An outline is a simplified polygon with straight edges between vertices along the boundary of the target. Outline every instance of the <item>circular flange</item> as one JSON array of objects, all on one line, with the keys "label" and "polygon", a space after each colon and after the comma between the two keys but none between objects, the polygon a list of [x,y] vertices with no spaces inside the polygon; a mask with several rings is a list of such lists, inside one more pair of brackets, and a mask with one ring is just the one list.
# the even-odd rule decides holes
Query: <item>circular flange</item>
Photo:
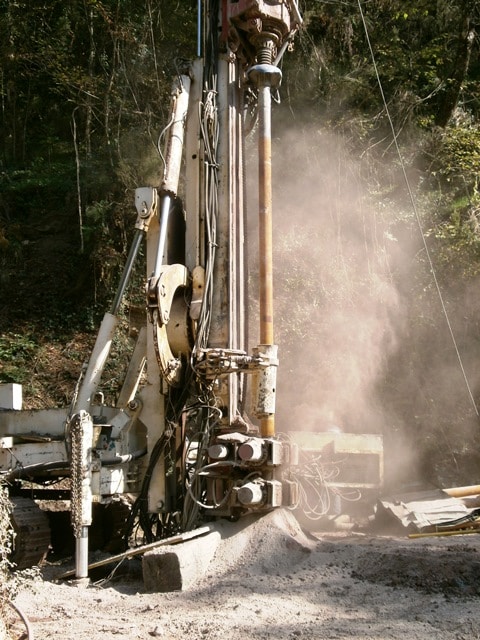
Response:
[{"label": "circular flange", "polygon": [[[152,314],[154,341],[158,364],[164,379],[170,386],[179,386],[181,382],[183,369],[181,354],[187,354],[191,349],[187,324],[188,310],[185,302],[185,313],[179,312],[178,303],[182,301],[182,292],[186,289],[189,282],[189,276],[187,268],[180,264],[173,264],[164,267],[158,278],[157,285],[157,307]],[[171,328],[168,323],[172,323]]]}]

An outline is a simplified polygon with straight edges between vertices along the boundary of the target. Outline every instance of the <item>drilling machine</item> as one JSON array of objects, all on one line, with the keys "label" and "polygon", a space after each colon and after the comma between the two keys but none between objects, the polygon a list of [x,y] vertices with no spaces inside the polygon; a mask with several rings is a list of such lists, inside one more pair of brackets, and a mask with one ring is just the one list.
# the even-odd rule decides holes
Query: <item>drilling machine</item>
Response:
[{"label": "drilling machine", "polygon": [[[78,578],[88,577],[88,542],[93,503],[109,504],[121,495],[135,498],[125,524],[126,538],[137,521],[149,542],[178,532],[191,530],[204,518],[234,517],[296,504],[298,487],[290,471],[298,456],[297,447],[275,434],[275,392],[278,361],[273,322],[272,251],[271,101],[281,82],[279,62],[302,22],[295,0],[206,0],[198,5],[201,12],[198,59],[179,71],[172,90],[171,117],[165,129],[161,185],[135,189],[137,217],[132,245],[111,307],[104,317],[91,355],[68,408],[30,412],[21,411],[17,385],[3,386],[0,401],[0,470],[13,495],[47,499],[61,496],[48,488],[58,479],[68,479],[62,497],[69,497],[75,542],[75,573]],[[101,402],[101,379],[118,323],[120,307],[142,244],[146,247],[146,315],[115,407]],[[244,130],[247,108],[256,110],[258,145],[259,328],[257,345],[249,350],[247,339],[246,215]],[[19,527],[17,543],[30,561],[45,541],[40,516],[24,506],[26,527]]]}]

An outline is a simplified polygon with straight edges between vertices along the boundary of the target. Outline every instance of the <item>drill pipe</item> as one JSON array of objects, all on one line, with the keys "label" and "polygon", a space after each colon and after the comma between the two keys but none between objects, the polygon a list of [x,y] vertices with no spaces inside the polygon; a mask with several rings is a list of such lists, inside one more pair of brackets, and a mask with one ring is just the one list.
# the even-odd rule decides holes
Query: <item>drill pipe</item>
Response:
[{"label": "drill pipe", "polygon": [[[250,69],[249,74],[252,81],[257,85],[258,91],[259,134],[258,149],[259,183],[259,295],[260,321],[260,343],[264,345],[273,345],[274,340],[273,319],[273,295],[272,202],[272,167],[271,134],[271,89],[280,82],[281,73],[279,69],[270,64],[258,64]],[[266,437],[275,436],[275,428],[274,415],[272,414],[261,418],[260,422],[261,436]]]}]

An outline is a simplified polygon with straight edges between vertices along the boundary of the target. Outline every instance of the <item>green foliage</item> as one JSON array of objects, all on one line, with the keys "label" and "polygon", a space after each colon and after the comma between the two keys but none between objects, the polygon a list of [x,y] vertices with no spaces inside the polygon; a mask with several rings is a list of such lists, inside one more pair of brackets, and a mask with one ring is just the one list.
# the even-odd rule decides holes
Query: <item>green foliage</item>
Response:
[{"label": "green foliage", "polygon": [[[364,3],[363,9],[366,25],[386,99],[397,130],[407,133],[419,122],[437,122],[440,113],[451,115],[458,102],[477,116],[480,111],[477,88],[480,77],[479,61],[468,64],[469,51],[465,44],[469,42],[469,28],[473,28],[480,15],[478,4],[453,0],[443,0],[433,5],[430,0],[390,0]],[[388,130],[388,124],[357,3],[321,3],[319,7],[310,5],[305,13],[306,31],[300,35],[297,58],[288,59],[286,79],[290,86],[288,96],[292,107],[301,110],[305,103],[314,104],[317,112],[348,133],[355,124],[354,134],[360,129],[359,123],[371,119],[364,138],[380,140]],[[298,72],[298,54],[301,58],[304,70]],[[461,92],[454,92],[461,87]]]},{"label": "green foliage", "polygon": [[450,189],[466,193],[470,193],[476,189],[479,177],[480,161],[480,126],[471,124],[468,121],[457,126],[452,125],[442,130],[436,131],[431,169],[432,176],[438,175],[443,184],[450,183]]},{"label": "green foliage", "polygon": [[52,207],[57,207],[67,199],[74,186],[74,169],[72,158],[64,154],[63,158],[59,157],[55,160],[50,160],[38,156],[27,168],[9,167],[0,173],[0,191],[2,195],[0,201],[0,217],[10,221],[21,222],[26,221],[26,214],[31,212],[38,215],[48,210]]},{"label": "green foliage", "polygon": [[83,225],[83,229],[87,242],[91,235],[97,232],[101,233],[103,239],[108,236],[108,224],[107,226],[108,215],[112,208],[112,203],[101,199],[100,201],[94,202],[88,205],[85,212],[85,218],[86,224]]},{"label": "green foliage", "polygon": [[8,619],[8,616],[4,614],[8,602],[13,600],[22,588],[31,588],[32,580],[38,578],[38,567],[22,571],[13,572],[14,566],[9,560],[13,547],[15,533],[12,526],[10,518],[13,508],[8,496],[8,492],[4,484],[0,482],[0,636],[5,639],[11,635],[2,635],[9,632],[4,631],[3,621]]},{"label": "green foliage", "polygon": [[13,382],[21,384],[28,381],[31,375],[31,363],[36,350],[38,346],[31,336],[15,333],[5,333],[0,338],[0,382]]},{"label": "green foliage", "polygon": [[[116,288],[134,226],[133,190],[139,185],[158,184],[161,168],[156,148],[159,134],[167,122],[171,80],[184,58],[194,58],[196,46],[196,2],[136,0],[0,1],[0,323],[0,381],[24,382],[30,398],[46,393],[60,402],[73,384],[65,373],[61,392],[46,390],[29,379],[32,367],[44,371],[49,360],[62,360],[65,369],[78,367],[89,343],[68,347],[77,328],[94,332]],[[281,95],[286,104],[280,115],[288,126],[314,123],[318,131],[331,131],[342,136],[345,155],[359,160],[359,174],[355,176],[376,206],[371,237],[362,244],[374,249],[376,260],[392,264],[391,278],[402,293],[404,307],[412,322],[412,352],[391,363],[392,374],[385,386],[398,394],[399,380],[410,380],[412,397],[417,389],[415,370],[429,370],[427,327],[443,337],[431,275],[404,186],[403,169],[410,179],[442,288],[452,293],[452,305],[462,309],[462,294],[480,273],[479,216],[480,117],[478,37],[469,51],[468,35],[479,24],[480,6],[472,0],[373,0],[362,3],[367,29],[404,165],[398,159],[357,2],[305,2],[305,27],[295,38],[295,54],[284,56]],[[282,286],[290,304],[279,331],[291,354],[308,336],[312,322],[326,328],[325,307],[367,308],[376,295],[377,280],[352,268],[363,256],[354,255],[348,229],[335,216],[338,208],[323,219],[319,233],[302,229],[275,241],[287,268]],[[293,163],[290,155],[276,160],[287,172],[302,171],[304,161],[312,166],[321,154],[338,159],[337,149],[325,149],[321,138],[315,143],[305,139],[301,156]],[[129,346],[125,331],[114,349],[113,365],[106,373],[106,391],[113,398]],[[333,248],[341,235],[343,251],[322,268],[308,264],[325,237]],[[406,407],[398,400],[399,415],[423,415],[419,400]],[[142,274],[135,274],[134,292],[140,305],[143,299]],[[343,355],[330,361],[332,372],[341,369]],[[322,228],[334,220],[339,237]],[[391,242],[380,241],[376,235],[380,226]],[[349,182],[338,189],[341,195],[350,189]],[[297,193],[298,206],[310,207]],[[319,178],[329,170],[320,164]],[[79,254],[82,235],[85,252]]]},{"label": "green foliage", "polygon": [[4,361],[12,361],[18,357],[30,356],[36,347],[36,343],[27,335],[13,333],[0,336],[0,358]]},{"label": "green foliage", "polygon": [[3,629],[2,620],[8,619],[4,612],[6,605],[14,596],[16,591],[15,584],[11,572],[12,566],[9,559],[13,546],[13,538],[14,534],[10,519],[10,515],[12,510],[12,506],[8,498],[8,494],[4,486],[0,483],[0,635],[4,637],[2,633]]},{"label": "green foliage", "polygon": [[[160,163],[155,150],[158,135],[165,125],[172,78],[177,70],[177,51],[187,58],[195,49],[195,5],[168,0],[159,3],[109,0],[85,2],[10,2],[0,0],[0,95],[2,106],[0,118],[0,298],[10,303],[0,308],[0,321],[9,325],[12,316],[36,322],[39,317],[46,323],[62,325],[64,318],[73,314],[90,326],[96,304],[104,308],[118,277],[135,220],[133,193],[136,186],[158,181]],[[79,255],[81,244],[85,245],[84,256]]]},{"label": "green foliage", "polygon": [[480,230],[478,217],[480,210],[480,197],[478,189],[478,169],[480,165],[480,130],[477,124],[459,114],[458,121],[443,129],[436,128],[426,139],[422,163],[426,166],[422,203],[422,207],[425,211],[425,222],[429,237],[434,244],[439,269],[443,271],[442,279],[449,282],[452,278],[462,280],[475,277],[480,271]]},{"label": "green foliage", "polygon": [[11,565],[9,559],[13,546],[13,538],[14,534],[10,519],[10,515],[12,510],[12,506],[8,498],[8,494],[4,486],[0,484],[0,579],[0,601],[9,596],[7,588],[8,581]]}]

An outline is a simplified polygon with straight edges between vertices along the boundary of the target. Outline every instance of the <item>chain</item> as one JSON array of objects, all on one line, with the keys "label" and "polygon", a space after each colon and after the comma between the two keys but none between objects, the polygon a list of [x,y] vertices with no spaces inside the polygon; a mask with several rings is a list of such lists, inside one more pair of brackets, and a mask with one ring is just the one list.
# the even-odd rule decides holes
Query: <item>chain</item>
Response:
[{"label": "chain", "polygon": [[90,415],[83,410],[73,416],[70,423],[71,455],[71,519],[75,537],[80,537],[82,527],[87,526],[91,523],[91,497],[89,449],[92,438],[88,438],[88,433],[93,428]]}]

